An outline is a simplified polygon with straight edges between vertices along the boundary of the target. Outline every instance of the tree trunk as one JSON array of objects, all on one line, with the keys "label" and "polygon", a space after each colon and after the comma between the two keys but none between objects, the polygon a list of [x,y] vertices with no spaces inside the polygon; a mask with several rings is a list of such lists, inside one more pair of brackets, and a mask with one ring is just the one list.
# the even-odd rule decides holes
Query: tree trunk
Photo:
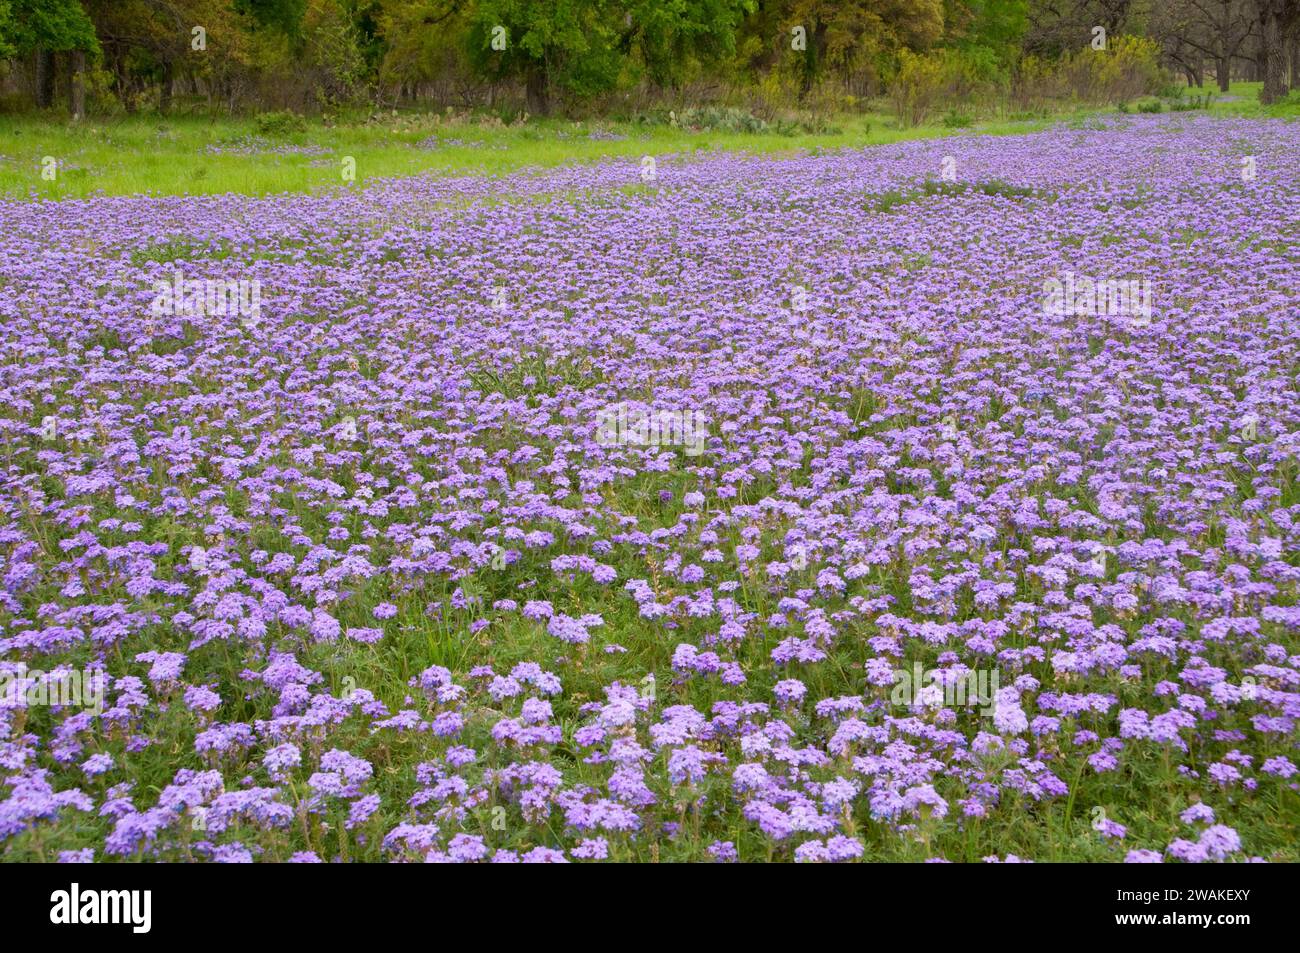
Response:
[{"label": "tree trunk", "polygon": [[818,21],[814,24],[812,35],[807,38],[802,70],[799,97],[801,102],[807,97],[818,80],[824,59],[827,42],[827,28],[822,22]]},{"label": "tree trunk", "polygon": [[125,95],[126,91],[125,68],[124,57],[115,51],[110,55],[106,56],[105,62],[112,74],[112,88],[113,94],[117,101],[125,105],[126,99]]},{"label": "tree trunk", "polygon": [[1292,28],[1289,47],[1290,71],[1290,87],[1292,91],[1300,90],[1300,22],[1297,22]]},{"label": "tree trunk", "polygon": [[71,72],[69,86],[69,106],[72,121],[81,121],[85,115],[85,77],[86,55],[84,50],[75,50],[70,53]]},{"label": "tree trunk", "polygon": [[529,70],[526,79],[526,101],[529,114],[535,116],[546,116],[549,112],[549,104],[546,72],[539,67]]},{"label": "tree trunk", "polygon": [[159,113],[166,114],[172,107],[174,72],[172,63],[168,61],[163,64],[159,101]]},{"label": "tree trunk", "polygon": [[1220,91],[1225,93],[1229,90],[1231,62],[1230,58],[1226,57],[1221,57],[1216,62],[1216,77],[1218,85]]},{"label": "tree trunk", "polygon": [[1275,103],[1287,93],[1285,78],[1283,0],[1259,0],[1259,22],[1261,39],[1260,44],[1264,85],[1260,94],[1260,102],[1266,105]]},{"label": "tree trunk", "polygon": [[42,48],[35,52],[35,96],[37,108],[46,109],[53,105],[55,76],[54,59],[52,51]]}]

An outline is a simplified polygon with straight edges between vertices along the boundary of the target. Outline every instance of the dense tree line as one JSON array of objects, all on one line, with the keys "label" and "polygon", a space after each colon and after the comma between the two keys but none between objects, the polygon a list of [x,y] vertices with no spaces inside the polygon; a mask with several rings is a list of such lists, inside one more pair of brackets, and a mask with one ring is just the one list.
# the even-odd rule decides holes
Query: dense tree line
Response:
[{"label": "dense tree line", "polygon": [[352,103],[510,106],[514,102],[533,114],[597,105],[614,95],[637,101],[716,98],[740,90],[798,102],[825,92],[860,98],[937,76],[949,87],[1001,83],[1097,47],[1096,36],[1142,38],[1164,66],[1198,87],[1210,76],[1225,90],[1230,77],[1263,79],[1263,101],[1272,102],[1300,83],[1300,0],[0,0],[0,50],[7,107],[65,108],[78,117],[88,108],[136,110],[172,108],[177,96],[225,109],[280,107],[307,109]]}]

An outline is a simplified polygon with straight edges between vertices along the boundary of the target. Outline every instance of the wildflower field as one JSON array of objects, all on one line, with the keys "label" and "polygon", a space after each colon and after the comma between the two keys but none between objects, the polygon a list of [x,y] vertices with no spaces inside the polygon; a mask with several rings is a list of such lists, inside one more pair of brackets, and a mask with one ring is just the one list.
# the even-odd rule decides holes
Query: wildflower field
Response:
[{"label": "wildflower field", "polygon": [[0,204],[0,860],[33,861],[1294,861],[1300,858],[1300,605],[1300,124],[1273,119],[1174,114],[1106,117],[1015,136],[968,135],[800,155],[639,154],[501,175],[378,179],[312,194],[110,197]]}]

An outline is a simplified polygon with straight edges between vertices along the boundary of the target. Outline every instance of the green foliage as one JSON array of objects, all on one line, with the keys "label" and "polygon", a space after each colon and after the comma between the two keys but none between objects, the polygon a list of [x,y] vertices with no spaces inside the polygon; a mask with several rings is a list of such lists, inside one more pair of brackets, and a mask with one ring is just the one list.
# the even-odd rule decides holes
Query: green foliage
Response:
[{"label": "green foliage", "polygon": [[694,131],[714,131],[760,133],[768,131],[771,127],[769,123],[744,110],[736,108],[710,107],[692,107],[670,115],[670,124]]},{"label": "green foliage", "polygon": [[1031,56],[1021,60],[1014,83],[1013,98],[1025,103],[1040,102],[1046,100],[1072,100],[1085,103],[1120,103],[1153,93],[1167,84],[1167,76],[1159,64],[1159,46],[1148,38],[1122,35],[1109,38],[1106,50],[1094,50],[1088,47],[1064,54],[1055,61]]},{"label": "green foliage", "polygon": [[803,92],[807,93],[828,70],[843,76],[864,68],[878,71],[881,63],[901,51],[925,50],[941,39],[944,24],[942,0],[893,0],[885,4],[877,0],[791,0],[782,20],[788,38],[790,28],[797,25],[806,29],[806,49],[798,57]]},{"label": "green foliage", "polygon": [[[8,0],[12,5],[10,16],[12,35],[9,45],[20,55],[38,49],[56,52],[76,50],[98,51],[99,45],[93,24],[78,0]],[[0,25],[4,18],[0,14]]]},{"label": "green foliage", "polygon": [[9,0],[0,0],[0,60],[15,54],[15,46],[13,42],[14,28],[12,17],[13,13]]},{"label": "green foliage", "polygon": [[944,70],[942,58],[937,55],[923,54],[919,55],[903,49],[899,55],[899,68],[891,88],[891,97],[896,115],[902,124],[914,126],[922,123],[940,96],[944,82]]},{"label": "green foliage", "polygon": [[[1169,84],[1159,66],[1161,51],[1147,35],[1122,36],[1118,23],[1144,28],[1138,17],[1101,16],[1091,5],[1056,13],[1036,7],[1032,23],[1025,0],[166,0],[0,0],[0,56],[15,56],[23,91],[35,89],[33,69],[51,64],[26,57],[35,50],[91,52],[84,78],[93,112],[150,110],[177,107],[235,111],[251,107],[308,112],[406,104],[489,109],[506,121],[561,109],[615,115],[685,106],[740,107],[753,115],[748,128],[779,129],[796,108],[805,118],[788,130],[829,130],[834,116],[877,108],[886,95],[901,126],[917,126],[942,115],[946,129],[995,113],[1041,115],[1049,102],[1129,102]],[[1110,39],[1107,50],[1090,50],[1080,19],[1107,23]],[[71,59],[53,58],[54,81],[39,88],[66,90]],[[197,54],[180,23],[205,26],[207,46]],[[1024,55],[1029,50],[1052,51],[1048,58]]]},{"label": "green foliage", "polygon": [[304,131],[307,127],[304,118],[290,111],[275,111],[261,114],[255,118],[254,125],[257,133],[261,135],[282,136]]},{"label": "green foliage", "polygon": [[1183,87],[1173,86],[1159,92],[1160,99],[1167,103],[1169,111],[1173,112],[1194,111],[1206,110],[1214,100],[1215,94],[1209,91],[1201,95],[1193,94],[1189,96]]},{"label": "green foliage", "polygon": [[350,14],[342,0],[313,3],[304,22],[301,56],[314,81],[312,92],[314,100],[327,107],[359,101],[364,98],[380,52],[373,35],[374,23],[363,16]]},{"label": "green foliage", "polygon": [[1008,70],[1018,57],[1022,41],[1029,27],[1029,0],[946,0],[944,14],[946,43],[953,48],[982,57],[991,57],[1002,71]]},{"label": "green foliage", "polygon": [[976,182],[936,180],[931,177],[915,188],[904,190],[893,190],[873,196],[867,207],[874,212],[888,213],[900,207],[923,201],[933,196],[954,197],[969,194],[977,194],[1014,200],[1029,199],[1055,200],[1055,194],[1025,186],[1019,186],[1000,179],[993,179]]},{"label": "green foliage", "polygon": [[931,110],[940,102],[967,108],[950,111],[944,125],[961,125],[960,117],[968,117],[976,104],[992,102],[1009,83],[1008,73],[992,48],[980,44],[916,54],[903,50],[898,55],[899,67],[891,85],[890,92],[895,114],[903,125],[916,125],[924,122]]},{"label": "green foliage", "polygon": [[630,47],[629,40],[633,40],[649,78],[656,84],[664,87],[677,85],[684,79],[692,63],[715,65],[735,53],[737,30],[744,15],[754,12],[756,0],[633,0],[627,7],[624,30],[619,38],[619,49],[626,52]]},{"label": "green foliage", "polygon": [[382,53],[378,60],[378,82],[390,88],[432,83],[443,77],[467,76],[470,72],[465,37],[469,25],[465,15],[455,4],[443,4],[433,2],[391,2],[383,4],[374,21],[374,32]]},{"label": "green foliage", "polygon": [[616,6],[605,0],[480,0],[471,15],[467,37],[469,58],[479,73],[496,80],[508,78],[522,79],[527,85],[530,108],[544,112],[548,109],[551,83],[581,98],[613,88],[619,76],[620,63],[616,48],[619,35]]},{"label": "green foliage", "polygon": [[236,12],[250,17],[260,26],[277,30],[288,36],[300,37],[303,20],[307,7],[307,0],[233,0],[233,6]]}]

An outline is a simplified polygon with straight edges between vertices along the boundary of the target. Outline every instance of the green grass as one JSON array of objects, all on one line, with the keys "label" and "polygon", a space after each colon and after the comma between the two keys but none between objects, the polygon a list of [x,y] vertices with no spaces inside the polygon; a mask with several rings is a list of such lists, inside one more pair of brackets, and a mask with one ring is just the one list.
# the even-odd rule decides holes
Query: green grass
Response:
[{"label": "green grass", "polygon": [[[1300,93],[1293,92],[1285,99],[1270,106],[1260,105],[1259,96],[1263,84],[1259,82],[1233,82],[1226,93],[1220,92],[1215,84],[1209,82],[1202,88],[1183,87],[1182,95],[1142,96],[1130,102],[1118,104],[1116,111],[1131,114],[1184,113],[1193,114],[1200,112],[1215,116],[1253,118],[1278,118],[1293,119],[1300,118]],[[1209,96],[1208,106],[1198,102]]]},{"label": "green grass", "polygon": [[[1212,115],[1232,115],[1253,118],[1277,118],[1300,119],[1300,92],[1292,91],[1286,99],[1267,107],[1260,104],[1258,98],[1263,84],[1259,82],[1233,82],[1227,94],[1219,94],[1217,90],[1207,86],[1207,90],[1213,90],[1215,97],[1208,110]],[[1225,101],[1224,96],[1231,97]]]},{"label": "green grass", "polygon": [[[903,129],[883,113],[840,117],[823,133],[689,131],[669,125],[549,120],[502,126],[496,119],[447,121],[431,113],[393,113],[382,120],[330,124],[309,118],[299,130],[259,134],[256,119],[181,117],[125,117],[74,124],[39,116],[0,116],[0,198],[59,200],[108,195],[199,195],[231,193],[254,195],[311,191],[344,185],[344,157],[355,159],[355,183],[394,176],[478,174],[496,176],[527,168],[545,168],[606,158],[681,155],[699,151],[732,150],[778,156],[960,134],[1015,134],[1041,129],[1058,119],[1086,116],[1098,110],[1071,110],[1032,120],[975,123],[965,128],[952,128],[937,114],[931,124]],[[59,162],[54,180],[42,178],[42,160],[49,155]],[[596,130],[624,137],[618,140],[589,137]],[[255,151],[248,154],[224,151],[251,143]],[[418,145],[432,135],[440,141],[431,149]],[[287,148],[310,152],[276,152]]]},{"label": "green grass", "polygon": [[[342,172],[346,156],[355,160],[355,185],[377,178],[417,175],[502,175],[526,168],[542,168],[619,157],[684,155],[699,151],[734,150],[773,156],[797,156],[812,152],[972,133],[1003,135],[1036,131],[1058,121],[1082,122],[1114,111],[1114,107],[1061,109],[1038,118],[975,122],[959,128],[937,112],[927,125],[903,128],[883,112],[836,117],[823,132],[774,132],[691,131],[669,125],[551,119],[504,126],[494,117],[451,119],[428,112],[391,113],[382,118],[344,122],[309,119],[278,131],[260,132],[256,118],[160,117],[119,117],[76,124],[43,116],[0,116],[0,197],[13,200],[64,200],[106,195],[203,195],[229,193],[260,195],[314,191],[348,184]],[[1259,83],[1238,83],[1230,89],[1227,102],[1215,100],[1206,111],[1213,115],[1300,117],[1300,95],[1267,109],[1257,102]],[[42,159],[55,158],[59,168],[52,181],[42,177]],[[616,134],[622,139],[590,138],[593,131]],[[429,137],[438,137],[436,147],[420,147]],[[1128,106],[1134,112],[1144,100]]]},{"label": "green grass", "polygon": [[[599,128],[627,137],[619,141],[587,138],[594,126],[562,121],[546,121],[506,127],[468,123],[434,125],[432,120],[329,126],[310,120],[305,131],[264,137],[267,146],[324,149],[326,154],[278,154],[272,150],[249,155],[211,152],[256,135],[252,120],[160,119],[132,118],[75,125],[27,117],[0,119],[0,196],[10,199],[73,199],[104,195],[200,195],[232,192],[253,195],[311,191],[347,184],[342,176],[344,156],[355,159],[355,182],[359,185],[370,179],[421,174],[448,175],[466,174],[501,175],[525,168],[543,168],[615,157],[665,156],[735,148],[765,154],[802,154],[810,150],[870,145],[953,133],[939,126],[900,130],[859,119],[832,133],[785,135],[776,133],[692,132],[665,125],[648,126],[600,124]],[[44,156],[53,156],[61,166],[52,182],[41,177]],[[418,144],[432,134],[443,141],[434,148],[420,148]],[[1025,131],[1031,124],[1004,124],[1004,132]]]}]

